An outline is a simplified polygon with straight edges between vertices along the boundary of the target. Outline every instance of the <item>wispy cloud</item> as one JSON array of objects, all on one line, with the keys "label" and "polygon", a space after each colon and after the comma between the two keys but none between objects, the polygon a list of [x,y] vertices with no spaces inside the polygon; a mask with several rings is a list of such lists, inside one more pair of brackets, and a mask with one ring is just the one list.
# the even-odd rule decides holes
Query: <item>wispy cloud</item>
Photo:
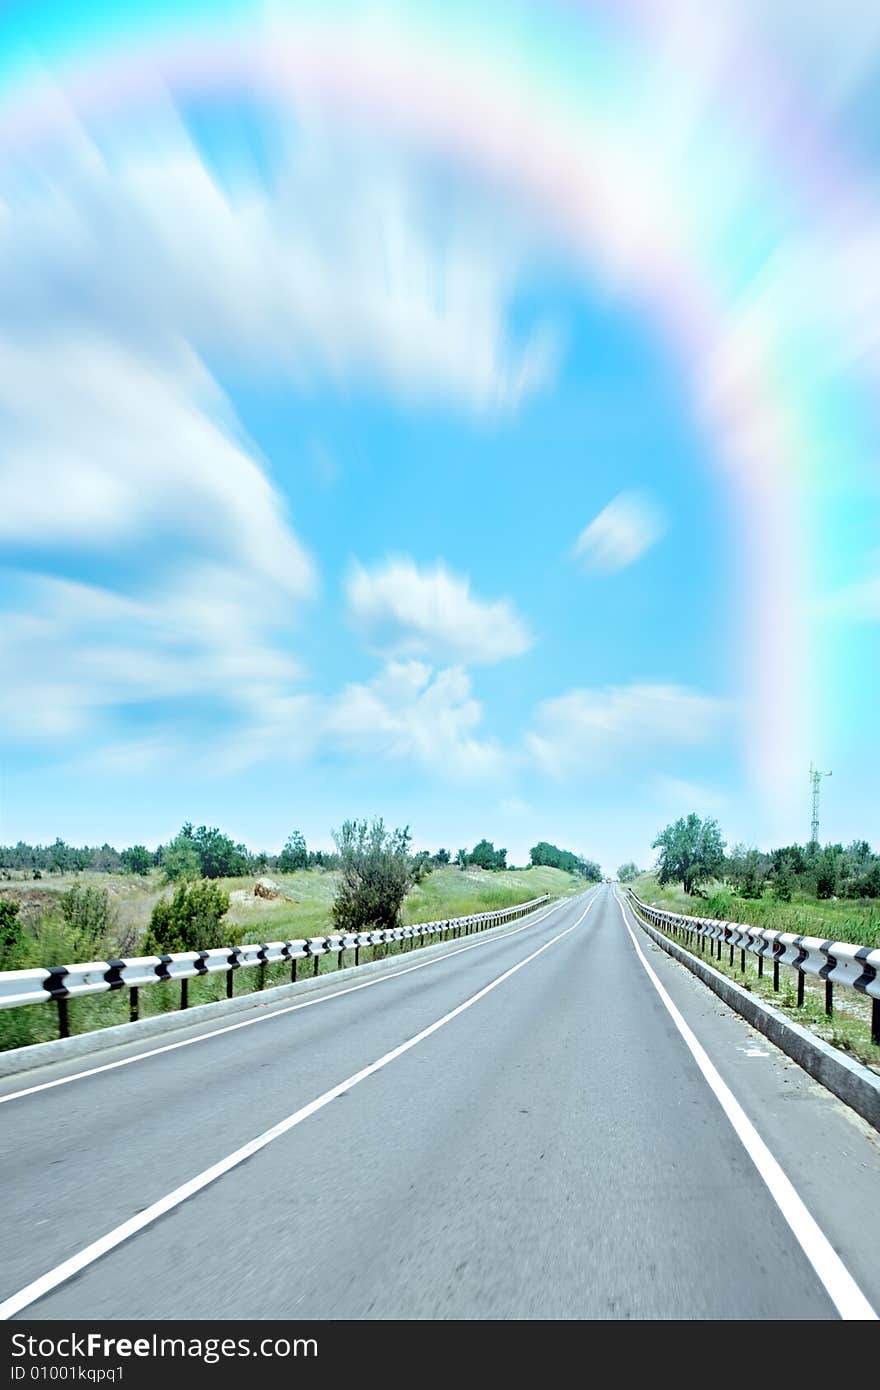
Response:
[{"label": "wispy cloud", "polygon": [[490,664],[524,653],[531,645],[532,637],[508,600],[485,601],[472,596],[468,580],[452,574],[443,565],[421,568],[410,558],[390,559],[370,571],[355,564],[347,584],[347,600],[352,623],[373,646],[392,655],[426,656],[435,660],[467,664]]},{"label": "wispy cloud", "polygon": [[432,771],[444,779],[451,777],[480,778],[500,772],[506,757],[495,742],[479,733],[483,715],[479,702],[473,697],[469,676],[458,667],[436,671],[418,661],[391,661],[372,682],[351,684],[326,704],[321,720],[323,747],[359,761],[392,760]]},{"label": "wispy cloud", "polygon": [[[508,312],[518,273],[510,258],[486,256],[482,231],[466,212],[449,214],[439,237],[414,170],[359,152],[340,155],[303,131],[296,146],[282,144],[278,167],[223,179],[199,153],[169,106],[146,133],[121,130],[99,141],[73,117],[38,179],[18,177],[9,165],[0,184],[0,542],[38,569],[45,550],[53,551],[53,577],[18,576],[1,632],[6,661],[17,679],[3,690],[6,735],[56,741],[89,738],[137,764],[182,746],[174,722],[181,702],[199,698],[227,711],[223,755],[246,764],[266,755],[275,736],[315,725],[290,647],[294,625],[317,587],[316,566],[290,521],[287,504],[213,373],[277,379],[302,392],[314,382],[372,381],[399,398],[439,400],[467,413],[511,410],[553,371],[546,333],[511,333]],[[498,623],[490,660],[528,645],[523,627],[505,604],[480,606],[456,580],[425,578],[418,593],[433,613],[394,605],[392,576],[384,599],[402,651],[478,659],[479,624]],[[421,747],[417,710],[461,731],[475,715],[457,676],[427,677],[407,706],[397,682],[372,691],[376,709],[385,700],[385,745]],[[366,696],[353,687],[326,718],[341,741]],[[332,482],[337,465],[315,447],[302,465]],[[145,730],[129,739],[119,720],[135,707]]]},{"label": "wispy cloud", "polygon": [[574,547],[574,555],[592,569],[608,573],[622,569],[631,564],[647,551],[666,531],[665,516],[660,507],[647,496],[638,492],[623,492],[613,499],[582,531]]},{"label": "wispy cloud", "polygon": [[532,732],[527,737],[527,747],[540,768],[553,776],[564,777],[603,768],[623,757],[650,748],[698,744],[709,738],[718,728],[728,708],[724,702],[678,686],[637,684],[599,689],[577,689],[539,704]]}]

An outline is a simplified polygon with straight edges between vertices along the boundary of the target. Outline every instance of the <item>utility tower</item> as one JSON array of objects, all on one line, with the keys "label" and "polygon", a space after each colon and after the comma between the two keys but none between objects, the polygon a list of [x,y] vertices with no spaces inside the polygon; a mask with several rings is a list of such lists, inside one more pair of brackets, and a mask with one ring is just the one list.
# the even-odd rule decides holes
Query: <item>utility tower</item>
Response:
[{"label": "utility tower", "polygon": [[819,809],[821,782],[823,777],[832,776],[831,772],[822,772],[814,768],[811,762],[810,767],[811,795],[811,845],[818,847],[819,827]]}]

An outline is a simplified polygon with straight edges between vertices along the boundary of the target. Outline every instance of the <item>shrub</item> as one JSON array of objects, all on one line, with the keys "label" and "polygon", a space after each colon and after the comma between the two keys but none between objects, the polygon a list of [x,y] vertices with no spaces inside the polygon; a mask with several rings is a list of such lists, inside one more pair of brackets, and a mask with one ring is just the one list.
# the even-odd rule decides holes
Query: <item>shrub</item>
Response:
[{"label": "shrub", "polygon": [[104,889],[76,884],[61,896],[59,905],[63,919],[70,932],[72,947],[81,953],[82,960],[100,951],[116,924],[116,913],[108,892]]},{"label": "shrub", "polygon": [[218,884],[202,880],[191,884],[182,883],[176,888],[171,899],[161,899],[154,907],[144,947],[146,954],[159,954],[180,951],[193,951],[237,944],[243,935],[243,929],[231,927],[224,919],[229,907],[229,896]]},{"label": "shrub", "polygon": [[19,915],[20,908],[19,904],[6,900],[0,900],[0,968],[7,969],[15,968],[13,962],[16,958],[22,937],[22,926]]},{"label": "shrub", "polygon": [[409,853],[410,836],[408,827],[391,831],[387,830],[382,819],[370,821],[347,821],[333,835],[340,858],[341,879],[333,907],[334,924],[339,931],[392,928],[397,924],[404,898],[413,881],[412,860]]}]

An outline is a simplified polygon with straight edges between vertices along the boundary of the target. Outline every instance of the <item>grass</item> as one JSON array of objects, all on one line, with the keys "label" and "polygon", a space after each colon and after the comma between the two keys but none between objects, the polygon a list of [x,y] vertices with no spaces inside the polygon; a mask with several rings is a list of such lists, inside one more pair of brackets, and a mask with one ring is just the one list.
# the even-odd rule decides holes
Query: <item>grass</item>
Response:
[{"label": "grass", "polygon": [[670,910],[703,917],[740,922],[771,930],[778,930],[873,947],[880,946],[880,904],[875,900],[819,900],[802,893],[794,893],[791,903],[777,902],[768,891],[761,899],[743,899],[721,883],[707,884],[702,896],[687,895],[678,884],[659,885],[654,874],[643,874],[630,885],[642,900]]},{"label": "grass", "polygon": [[[740,969],[741,955],[739,950],[734,950],[734,964],[730,963],[729,948],[722,948],[721,959],[711,953],[713,943],[706,941],[701,951],[682,942],[677,943],[704,959],[714,968],[757,996],[764,999],[832,1045],[852,1055],[880,1074],[880,1047],[872,1042],[870,1032],[871,1000],[848,987],[839,985],[834,988],[833,1014],[830,1018],[824,1012],[824,981],[804,974],[804,1005],[797,1006],[797,971],[791,966],[779,965],[779,992],[774,991],[772,962],[765,961],[763,975],[759,975],[758,957],[749,951],[745,955],[745,972]],[[833,925],[834,917],[808,916],[809,907],[825,908],[826,904],[807,900],[805,909],[800,903],[782,904],[748,901],[729,894],[736,906],[729,912],[714,913],[707,911],[706,900],[687,896],[680,888],[660,887],[652,875],[644,875],[630,886],[642,900],[671,911],[724,920],[746,922],[766,929],[791,931],[838,940],[847,939],[838,932],[824,930],[826,921]],[[745,915],[738,910],[741,903],[749,909],[766,908],[766,917],[759,921],[753,913]],[[804,925],[790,925],[795,913],[812,923],[809,930]],[[831,908],[852,908],[854,904],[830,903]],[[778,909],[788,910],[789,915],[782,917]],[[860,937],[851,937],[858,945]]]},{"label": "grass", "polygon": [[[554,897],[569,896],[583,889],[583,881],[555,869],[544,867],[491,873],[476,869],[439,868],[413,889],[405,901],[401,920],[408,925],[480,913],[522,903],[547,893]],[[231,896],[229,921],[244,928],[246,942],[274,941],[326,935],[332,931],[332,907],[338,876],[334,871],[308,870],[266,876],[280,894],[271,899],[254,896],[254,879],[220,880]],[[145,930],[153,905],[166,890],[156,876],[145,879],[119,875],[87,874],[61,877],[50,882],[3,885],[4,895],[15,896],[8,888],[28,889],[28,912],[32,919],[38,907],[49,914],[56,899],[76,881],[107,887],[113,894],[122,920]],[[0,1012],[0,1051],[48,1040],[58,1036],[58,1012],[52,1003],[42,1003]],[[129,1021],[129,992],[124,989],[67,1001],[70,1034],[79,1034]],[[142,1019],[180,1008],[180,982],[147,986],[139,991],[139,1012]],[[225,973],[189,980],[189,1006],[212,1002],[226,997]],[[234,987],[236,997],[260,990],[260,968],[252,967],[235,971]],[[290,981],[290,964],[281,962],[266,967],[265,986],[270,987]],[[361,949],[361,964],[399,951],[399,944]],[[319,957],[319,974],[338,969],[336,954]],[[345,952],[342,965],[354,965],[354,952]],[[298,962],[299,971],[312,970],[311,962]],[[52,958],[45,965],[66,963]]]}]

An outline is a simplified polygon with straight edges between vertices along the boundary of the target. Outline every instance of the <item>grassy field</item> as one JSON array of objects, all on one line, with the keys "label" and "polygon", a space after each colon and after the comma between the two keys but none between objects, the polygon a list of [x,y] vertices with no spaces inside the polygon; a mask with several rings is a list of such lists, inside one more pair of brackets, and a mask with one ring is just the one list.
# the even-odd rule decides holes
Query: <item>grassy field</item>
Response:
[{"label": "grassy field", "polygon": [[[789,904],[777,903],[772,899],[744,900],[717,885],[707,887],[707,898],[688,897],[678,885],[659,886],[654,875],[643,875],[630,886],[645,903],[694,916],[747,923],[764,929],[788,931],[856,944],[880,945],[880,923],[876,906],[847,902],[818,902],[814,899],[795,899]],[[759,977],[757,957],[747,951],[742,971],[740,951],[735,951],[732,965],[726,949],[719,958],[710,954],[708,944],[702,953],[711,966],[787,1014],[837,1048],[848,1052],[880,1074],[880,1048],[872,1042],[870,1034],[870,1001],[853,989],[841,986],[834,990],[834,1014],[829,1018],[824,1011],[824,982],[805,974],[804,1006],[797,1006],[797,972],[792,967],[780,966],[780,991],[774,991],[772,966],[765,962],[764,973]]]},{"label": "grassy field", "polygon": [[[572,895],[585,887],[583,881],[553,868],[538,868],[491,873],[474,868],[437,870],[407,895],[402,916],[405,924],[446,919],[511,906],[548,893],[555,898]],[[274,898],[256,897],[254,878],[220,880],[230,894],[230,921],[244,928],[244,939],[251,943],[329,934],[332,929],[332,906],[338,875],[332,871],[310,870],[287,874],[270,874],[264,878],[280,895]],[[136,942],[128,954],[137,954],[136,938],[145,932],[154,903],[171,891],[157,878],[83,873],[40,882],[3,883],[0,895],[22,902],[22,912],[32,931],[39,931],[40,959],[31,963],[47,965],[71,963],[68,958],[53,953],[54,943],[64,941],[54,924],[53,904],[76,881],[108,889],[117,910],[119,928]],[[0,1051],[57,1037],[57,1010],[51,1003],[0,1011]],[[70,1033],[79,1033],[128,1021],[129,999],[126,989],[68,1002]],[[179,1008],[180,984],[152,985],[140,991],[140,1017],[147,1017]],[[212,1002],[225,996],[226,976],[221,974],[189,981],[190,1005]],[[239,996],[260,988],[259,969],[237,970],[234,991]],[[266,986],[289,982],[290,965],[282,963],[267,968]],[[396,945],[361,951],[361,962],[397,951]],[[319,958],[320,973],[339,968],[335,955]],[[354,964],[354,953],[346,953],[343,965]]]},{"label": "grassy field", "polygon": [[671,910],[691,915],[745,923],[766,929],[787,931],[861,945],[880,946],[880,901],[833,900],[817,901],[814,897],[795,893],[790,903],[777,902],[768,891],[760,900],[743,899],[721,883],[705,885],[704,896],[688,896],[678,884],[659,885],[654,874],[644,874],[631,884],[632,888],[642,900]]}]

